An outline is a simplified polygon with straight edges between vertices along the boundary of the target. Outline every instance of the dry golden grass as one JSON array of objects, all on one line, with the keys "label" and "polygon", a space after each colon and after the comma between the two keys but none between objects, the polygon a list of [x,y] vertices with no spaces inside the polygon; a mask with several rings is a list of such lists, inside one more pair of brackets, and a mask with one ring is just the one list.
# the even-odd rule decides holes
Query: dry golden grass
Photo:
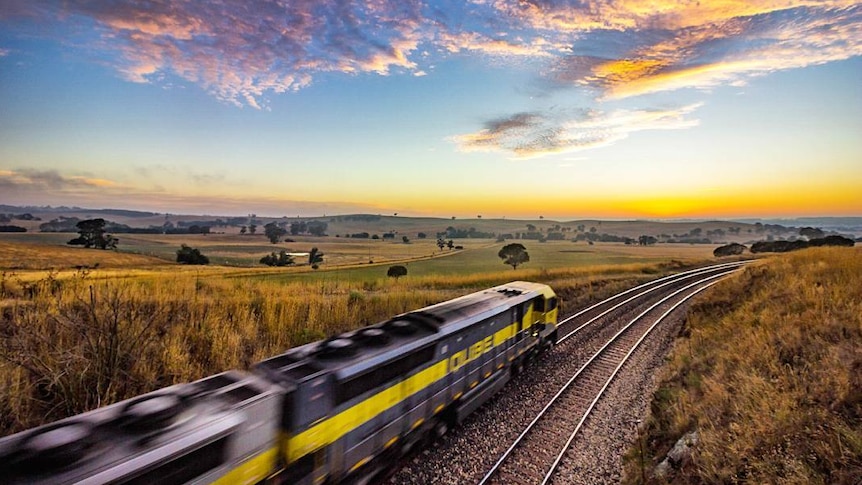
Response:
[{"label": "dry golden grass", "polygon": [[24,244],[16,242],[0,241],[0,268],[8,270],[44,270],[52,268],[98,267],[103,268],[127,268],[158,265],[165,265],[164,260],[148,256],[82,248],[69,246],[36,244]]},{"label": "dry golden grass", "polygon": [[[862,252],[857,248],[819,248],[770,258],[767,263],[747,268],[743,274],[720,285],[692,306],[684,333],[689,337],[676,346],[664,383],[655,394],[646,439],[656,464],[683,434],[696,430],[700,436],[691,462],[665,479],[650,479],[654,483],[832,483],[862,484]],[[632,482],[641,479],[636,448],[629,454],[628,475]]]},{"label": "dry golden grass", "polygon": [[679,262],[665,263],[599,266],[548,270],[508,270],[464,276],[433,276],[396,280],[382,276],[376,280],[353,282],[341,280],[283,281],[262,279],[247,269],[170,267],[159,269],[52,271],[0,274],[0,436],[179,382],[188,381],[233,368],[241,369],[294,346],[387,319],[391,316],[518,278],[550,283],[562,297],[564,307],[576,307],[677,267]]}]

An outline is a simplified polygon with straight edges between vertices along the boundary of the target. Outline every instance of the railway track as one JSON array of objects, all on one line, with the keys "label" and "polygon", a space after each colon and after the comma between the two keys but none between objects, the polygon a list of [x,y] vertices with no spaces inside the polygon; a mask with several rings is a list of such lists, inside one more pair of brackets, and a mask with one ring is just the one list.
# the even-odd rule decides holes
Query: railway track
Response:
[{"label": "railway track", "polygon": [[545,484],[551,482],[555,471],[594,407],[629,357],[652,330],[677,307],[696,294],[714,284],[723,277],[737,270],[741,264],[730,263],[691,271],[653,281],[619,294],[584,310],[564,320],[566,324],[577,323],[560,341],[566,340],[617,309],[644,299],[655,300],[655,295],[661,296],[628,322],[600,347],[564,384],[483,477],[478,484]]},{"label": "railway track", "polygon": [[563,319],[558,324],[562,336],[558,338],[558,344],[567,340],[594,323],[618,310],[624,310],[629,306],[638,304],[638,301],[646,302],[659,297],[678,287],[691,279],[721,272],[731,268],[738,268],[750,262],[748,261],[739,261],[694,269],[653,280],[619,293],[579,311],[574,314]]}]

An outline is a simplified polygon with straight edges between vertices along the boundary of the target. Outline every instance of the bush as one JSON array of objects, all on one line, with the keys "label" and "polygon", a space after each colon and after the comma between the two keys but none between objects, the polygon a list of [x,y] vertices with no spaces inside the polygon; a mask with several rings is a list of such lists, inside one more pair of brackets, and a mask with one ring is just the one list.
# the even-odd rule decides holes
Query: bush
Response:
[{"label": "bush", "polygon": [[209,264],[209,258],[201,253],[198,249],[190,247],[182,243],[181,249],[177,250],[177,262],[180,263],[185,264],[204,265]]},{"label": "bush", "polygon": [[8,233],[15,232],[21,232],[19,233],[27,232],[27,229],[23,227],[11,225],[3,225],[1,226],[0,227],[0,232]]},{"label": "bush", "polygon": [[400,265],[396,265],[390,267],[387,272],[387,277],[393,277],[397,279],[402,276],[407,276],[407,267]]},{"label": "bush", "polygon": [[274,266],[281,267],[293,265],[294,263],[293,257],[289,255],[285,251],[281,250],[277,255],[274,251],[269,255],[263,257],[258,261],[262,264],[270,266]]},{"label": "bush", "polygon": [[739,255],[743,253],[747,249],[744,245],[737,243],[732,243],[727,245],[716,248],[713,252],[715,257],[722,257],[726,256]]},{"label": "bush", "polygon": [[813,247],[829,246],[850,247],[854,246],[855,242],[851,239],[841,236],[834,235],[823,238],[812,239],[808,241],[799,240],[793,241],[760,241],[753,244],[751,248],[751,253],[770,252],[786,252]]}]

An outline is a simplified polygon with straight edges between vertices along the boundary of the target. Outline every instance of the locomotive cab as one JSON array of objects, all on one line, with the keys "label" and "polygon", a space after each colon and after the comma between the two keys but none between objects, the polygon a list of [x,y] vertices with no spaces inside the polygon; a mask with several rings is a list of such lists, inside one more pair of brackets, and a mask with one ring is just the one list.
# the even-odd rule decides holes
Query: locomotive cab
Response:
[{"label": "locomotive cab", "polygon": [[271,474],[276,462],[276,428],[274,424],[279,392],[268,383],[255,377],[229,372],[191,383],[173,386],[12,436],[0,440],[0,475],[4,483],[17,484],[121,483],[126,484],[158,483],[171,484],[253,481],[261,481]]}]

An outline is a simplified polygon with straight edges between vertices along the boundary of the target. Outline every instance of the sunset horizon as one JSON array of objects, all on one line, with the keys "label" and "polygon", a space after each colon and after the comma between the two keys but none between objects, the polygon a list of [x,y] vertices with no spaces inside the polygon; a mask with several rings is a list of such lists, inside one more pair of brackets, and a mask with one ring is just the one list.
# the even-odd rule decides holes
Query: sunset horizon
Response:
[{"label": "sunset horizon", "polygon": [[415,216],[513,218],[708,218],[862,216],[862,141],[862,91],[857,84],[862,67],[862,7],[852,2],[711,2],[698,7],[667,2],[646,10],[636,2],[595,2],[590,8],[543,2],[391,2],[336,5],[326,2],[261,2],[250,12],[219,2],[143,8],[130,2],[10,2],[0,9],[0,190],[0,204],[128,208],[158,212],[306,216],[340,213],[396,213]]}]

